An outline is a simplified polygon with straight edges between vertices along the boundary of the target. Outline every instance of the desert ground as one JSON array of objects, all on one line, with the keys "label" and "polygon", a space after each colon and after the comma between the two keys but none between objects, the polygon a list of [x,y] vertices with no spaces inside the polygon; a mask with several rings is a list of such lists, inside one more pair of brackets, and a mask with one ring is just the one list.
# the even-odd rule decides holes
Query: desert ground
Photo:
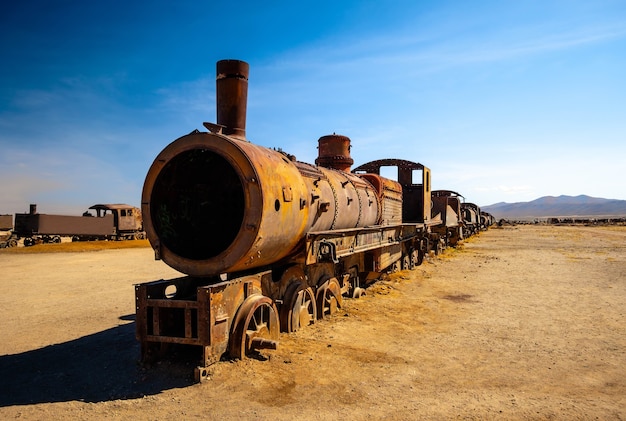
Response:
[{"label": "desert ground", "polygon": [[0,250],[0,419],[48,420],[59,419],[162,420],[166,419],[283,420],[412,420],[417,419],[626,420],[626,227],[523,226],[495,227],[428,261],[415,270],[396,273],[371,286],[360,300],[344,300],[344,306],[334,316],[293,334],[281,334],[279,349],[263,351],[263,358],[220,362],[210,367],[210,377],[200,384],[193,381],[193,363],[181,356],[148,368],[139,364],[139,345],[134,336],[134,283],[180,275],[154,258],[150,248],[53,253],[17,253]]}]

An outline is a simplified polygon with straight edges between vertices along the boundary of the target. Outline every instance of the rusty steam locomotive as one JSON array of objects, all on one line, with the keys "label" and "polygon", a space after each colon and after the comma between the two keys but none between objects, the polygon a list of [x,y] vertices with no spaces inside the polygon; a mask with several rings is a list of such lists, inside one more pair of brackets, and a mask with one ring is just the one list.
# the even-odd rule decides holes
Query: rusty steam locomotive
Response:
[{"label": "rusty steam locomotive", "polygon": [[71,237],[72,241],[113,240],[145,239],[140,209],[124,204],[97,204],[90,207],[82,216],[38,214],[36,204],[31,204],[28,213],[15,213],[15,225],[11,215],[0,215],[0,231],[6,231],[5,236],[0,235],[0,248],[17,246],[21,238],[25,247],[43,243],[61,243],[61,237]]},{"label": "rusty steam locomotive", "polygon": [[[195,346],[201,352],[196,377],[201,379],[208,365],[225,356],[241,358],[265,348],[276,348],[280,331],[292,332],[332,313],[341,306],[344,297],[360,297],[371,275],[398,269],[411,269],[420,264],[427,253],[455,244],[463,238],[464,212],[480,225],[477,206],[464,211],[458,194],[450,191],[431,192],[431,171],[419,163],[396,159],[373,161],[351,170],[350,138],[334,134],[319,138],[319,154],[314,165],[297,161],[294,156],[248,142],[245,131],[249,64],[235,60],[224,60],[217,63],[217,124],[203,123],[208,132],[195,131],[172,142],[157,156],[149,170],[144,184],[141,203],[145,230],[156,257],[187,276],[136,285],[136,335],[141,344],[143,362],[159,357],[173,344]],[[397,181],[381,177],[382,167],[396,167]]]}]

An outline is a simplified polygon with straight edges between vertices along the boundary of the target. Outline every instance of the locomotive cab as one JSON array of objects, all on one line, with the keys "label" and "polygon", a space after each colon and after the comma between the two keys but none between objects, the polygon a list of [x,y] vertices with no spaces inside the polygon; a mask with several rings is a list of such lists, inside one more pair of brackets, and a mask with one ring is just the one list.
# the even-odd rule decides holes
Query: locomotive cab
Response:
[{"label": "locomotive cab", "polygon": [[[140,209],[124,204],[95,204],[88,209],[96,211],[96,217],[104,217],[109,214],[113,216],[115,226],[118,236],[125,234],[134,234],[142,231],[142,219]],[[83,216],[92,216],[87,211]],[[142,237],[142,235],[137,236]]]},{"label": "locomotive cab", "polygon": [[397,159],[383,159],[364,164],[355,169],[353,172],[360,175],[371,174],[381,175],[381,168],[388,167],[393,167],[397,168],[397,180],[402,188],[402,221],[405,223],[427,223],[431,218],[431,185],[430,169],[419,163]]}]

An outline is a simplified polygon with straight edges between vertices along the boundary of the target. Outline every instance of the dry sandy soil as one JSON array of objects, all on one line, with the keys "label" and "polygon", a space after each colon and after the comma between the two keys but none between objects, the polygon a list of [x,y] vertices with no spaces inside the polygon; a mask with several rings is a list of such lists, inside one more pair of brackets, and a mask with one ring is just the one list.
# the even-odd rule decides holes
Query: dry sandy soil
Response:
[{"label": "dry sandy soil", "polygon": [[195,385],[192,364],[183,360],[166,361],[148,370],[138,364],[139,346],[134,337],[134,283],[177,276],[177,272],[154,260],[151,249],[105,250],[79,253],[29,254],[0,253],[0,335],[0,419],[123,419],[144,420],[175,419],[438,419],[579,419],[626,420],[626,228],[519,226],[492,229],[409,272],[401,272],[372,286],[362,299],[346,301],[337,315],[291,335],[282,334],[278,350],[264,352],[265,360],[225,361],[212,366],[209,380]]}]

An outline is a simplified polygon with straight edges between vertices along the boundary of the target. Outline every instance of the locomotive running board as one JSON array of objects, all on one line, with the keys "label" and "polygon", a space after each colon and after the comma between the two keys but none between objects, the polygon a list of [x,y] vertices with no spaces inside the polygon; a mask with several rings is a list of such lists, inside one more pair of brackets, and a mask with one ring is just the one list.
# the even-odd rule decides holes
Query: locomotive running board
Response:
[{"label": "locomotive running board", "polygon": [[399,224],[395,225],[376,226],[362,228],[312,232],[306,235],[306,265],[330,261],[336,263],[341,258],[357,253],[361,253],[373,250],[378,250],[384,247],[398,246],[404,242],[421,238],[425,235],[425,229],[423,225],[409,224]]}]

